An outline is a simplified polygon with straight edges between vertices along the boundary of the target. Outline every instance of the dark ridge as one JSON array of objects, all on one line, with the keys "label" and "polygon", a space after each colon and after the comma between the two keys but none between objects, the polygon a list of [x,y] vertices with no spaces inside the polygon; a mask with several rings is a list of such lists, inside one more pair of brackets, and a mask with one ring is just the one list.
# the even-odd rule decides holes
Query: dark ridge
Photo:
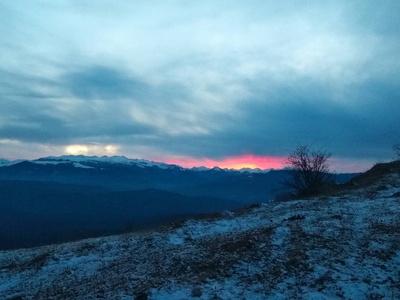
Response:
[{"label": "dark ridge", "polygon": [[389,174],[394,173],[400,173],[400,160],[386,163],[379,163],[375,165],[370,169],[366,172],[357,174],[348,180],[340,184],[327,185],[319,196],[319,197],[338,196],[361,187],[366,187],[371,185],[378,181],[383,177]]},{"label": "dark ridge", "polygon": [[372,183],[381,177],[387,174],[392,173],[400,173],[400,160],[399,160],[387,163],[379,163],[375,165],[369,170],[364,173],[358,175],[351,179],[349,183],[355,185],[363,186],[364,185],[368,185]]}]

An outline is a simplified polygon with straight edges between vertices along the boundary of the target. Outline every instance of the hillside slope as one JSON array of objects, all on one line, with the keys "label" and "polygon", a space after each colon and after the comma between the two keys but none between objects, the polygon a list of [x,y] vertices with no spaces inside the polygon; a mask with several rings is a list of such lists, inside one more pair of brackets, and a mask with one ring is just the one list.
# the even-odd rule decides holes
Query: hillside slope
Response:
[{"label": "hillside slope", "polygon": [[313,200],[302,200],[279,203],[271,203],[234,212],[226,212],[223,216],[200,220],[193,220],[152,231],[85,240],[79,242],[22,250],[0,252],[0,298],[29,299],[400,299],[400,176],[399,172],[387,172],[365,184],[338,195],[328,196]]}]

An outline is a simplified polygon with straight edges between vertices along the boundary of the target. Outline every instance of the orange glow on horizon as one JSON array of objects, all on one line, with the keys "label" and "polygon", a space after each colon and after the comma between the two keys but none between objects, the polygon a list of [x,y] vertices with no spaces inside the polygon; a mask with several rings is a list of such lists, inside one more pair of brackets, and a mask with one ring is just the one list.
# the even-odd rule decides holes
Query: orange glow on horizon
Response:
[{"label": "orange glow on horizon", "polygon": [[284,162],[285,158],[279,157],[258,156],[250,154],[243,155],[226,157],[221,160],[215,160],[207,158],[198,159],[189,157],[185,157],[172,159],[166,159],[165,162],[169,164],[174,164],[188,168],[205,166],[203,167],[211,168],[215,167],[231,169],[253,168],[266,169],[280,169],[284,167]]}]

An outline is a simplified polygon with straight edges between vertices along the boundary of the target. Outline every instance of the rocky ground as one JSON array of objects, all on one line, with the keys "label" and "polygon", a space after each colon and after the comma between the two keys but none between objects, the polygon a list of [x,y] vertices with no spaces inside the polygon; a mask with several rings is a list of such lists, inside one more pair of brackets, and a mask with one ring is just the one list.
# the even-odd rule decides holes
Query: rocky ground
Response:
[{"label": "rocky ground", "polygon": [[352,188],[333,195],[313,199],[256,205],[241,210],[203,219],[192,220],[146,232],[140,232],[31,249],[0,252],[0,299],[355,299],[400,299],[400,172],[385,172],[366,183],[356,183]]}]

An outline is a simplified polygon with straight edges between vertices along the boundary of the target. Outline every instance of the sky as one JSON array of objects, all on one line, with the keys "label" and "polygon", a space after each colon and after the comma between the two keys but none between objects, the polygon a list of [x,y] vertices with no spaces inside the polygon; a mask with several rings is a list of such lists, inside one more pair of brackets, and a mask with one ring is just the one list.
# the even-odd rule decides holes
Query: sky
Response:
[{"label": "sky", "polygon": [[279,168],[287,155],[299,144],[311,144],[332,152],[331,168],[335,171],[363,171],[375,163],[393,159],[392,145],[400,142],[400,4],[399,0],[369,1],[336,0],[332,1],[270,1],[266,0],[230,1],[188,1],[34,0],[7,0],[0,3],[0,157],[11,159],[30,159],[52,155],[121,155],[179,164],[186,167],[201,166]]}]

